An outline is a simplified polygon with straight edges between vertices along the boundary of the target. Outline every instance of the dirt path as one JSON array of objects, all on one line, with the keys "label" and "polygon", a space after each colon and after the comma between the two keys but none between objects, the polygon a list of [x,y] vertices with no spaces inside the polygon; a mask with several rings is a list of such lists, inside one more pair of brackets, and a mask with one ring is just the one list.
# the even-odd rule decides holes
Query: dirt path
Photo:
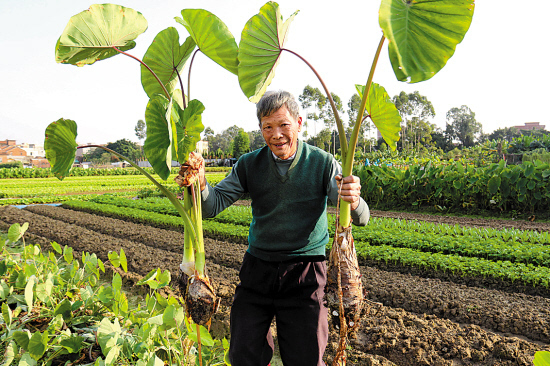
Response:
[{"label": "dirt path", "polygon": [[[537,350],[550,349],[550,299],[540,296],[531,296],[524,293],[485,288],[453,282],[447,280],[397,272],[392,268],[371,264],[361,268],[364,285],[371,300],[381,302],[383,306],[377,315],[363,318],[360,330],[352,345],[348,364],[371,365],[532,365],[532,357]],[[63,245],[69,245],[79,252],[93,252],[105,260],[109,251],[124,249],[128,257],[129,269],[136,277],[143,276],[154,268],[167,269],[176,274],[181,256],[183,238],[181,232],[154,228],[145,225],[49,206],[34,206],[22,211],[11,207],[0,207],[0,227],[5,228],[13,222],[30,222],[29,239],[45,244],[54,240]],[[227,336],[229,324],[228,316],[234,290],[238,280],[238,271],[246,245],[211,239],[206,239],[208,271],[222,300],[221,310],[215,315],[213,331],[218,336]],[[327,352],[327,362],[331,359],[337,339],[333,332]]]}]

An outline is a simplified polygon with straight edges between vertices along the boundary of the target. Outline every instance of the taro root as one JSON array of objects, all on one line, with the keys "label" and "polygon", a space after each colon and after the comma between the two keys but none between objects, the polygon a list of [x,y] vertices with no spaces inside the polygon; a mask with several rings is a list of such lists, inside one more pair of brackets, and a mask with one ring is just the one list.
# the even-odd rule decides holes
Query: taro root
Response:
[{"label": "taro root", "polygon": [[209,324],[211,318],[216,311],[220,301],[217,297],[206,273],[204,245],[202,221],[199,174],[204,165],[204,160],[200,154],[190,153],[188,161],[182,165],[179,173],[175,180],[183,189],[184,209],[191,218],[192,228],[185,226],[184,239],[184,248],[183,259],[180,265],[180,275],[178,279],[178,286],[185,303],[188,315],[196,324],[201,325]]}]

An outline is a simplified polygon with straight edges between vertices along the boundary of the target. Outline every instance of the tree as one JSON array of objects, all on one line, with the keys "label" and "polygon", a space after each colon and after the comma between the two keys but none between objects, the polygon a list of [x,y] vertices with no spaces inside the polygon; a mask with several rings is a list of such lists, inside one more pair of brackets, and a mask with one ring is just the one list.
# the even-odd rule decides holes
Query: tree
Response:
[{"label": "tree", "polygon": [[[130,160],[135,161],[142,157],[142,152],[139,146],[135,143],[126,139],[123,139],[107,144],[106,147],[112,150],[129,158]],[[108,154],[104,150],[100,149],[96,149],[89,154],[88,154],[86,158],[93,162],[96,160],[101,158],[103,154]],[[110,161],[114,159],[109,158]],[[115,161],[119,159],[113,160]]]},{"label": "tree", "polygon": [[308,145],[309,144],[318,147],[326,151],[329,151],[330,147],[331,138],[331,134],[330,129],[326,128],[322,130],[316,135],[311,137],[307,140]]},{"label": "tree", "polygon": [[477,122],[475,118],[475,113],[470,108],[464,105],[459,108],[453,108],[448,111],[446,115],[447,121],[452,129],[452,134],[453,138],[459,141],[462,147],[469,147],[473,146],[476,138],[482,131],[482,127],[481,123]]},{"label": "tree", "polygon": [[137,139],[141,140],[146,138],[146,125],[144,121],[140,119],[137,123],[135,127],[135,135],[139,138]]},{"label": "tree", "polygon": [[[307,128],[307,120],[314,120],[315,122],[322,121],[326,127],[331,131],[336,129],[336,119],[333,113],[329,100],[318,88],[314,88],[307,84],[302,93],[298,98],[303,109],[306,110],[311,107],[314,107],[314,112],[306,114],[305,128]],[[339,96],[331,92],[331,96],[338,112],[344,113],[342,102]],[[328,151],[335,154],[336,150],[336,136],[331,140],[329,138],[329,145],[330,147]]]},{"label": "tree", "polygon": [[404,126],[402,130],[401,144],[403,149],[413,147],[429,139],[434,127],[429,127],[428,119],[435,117],[435,111],[431,102],[424,96],[420,95],[418,91],[408,94],[403,91],[400,94],[393,97],[393,101],[401,116]]},{"label": "tree", "polygon": [[250,144],[249,135],[241,128],[238,132],[233,141],[233,157],[238,159],[241,156],[246,153],[250,150]]},{"label": "tree", "polygon": [[210,136],[214,136],[214,130],[212,128],[208,127],[206,127],[203,132],[203,139],[208,141],[208,139]]},{"label": "tree", "polygon": [[265,141],[262,134],[260,130],[256,130],[248,132],[250,143],[250,151],[252,151],[260,148],[264,146],[265,145]]},{"label": "tree", "polygon": [[505,140],[510,143],[513,139],[521,136],[521,133],[514,127],[503,127],[505,128],[500,128],[494,131],[488,135],[488,139],[491,140]]},{"label": "tree", "polygon": [[[354,93],[350,99],[347,104],[348,108],[347,112],[349,119],[349,126],[346,130],[346,136],[348,140],[351,135],[352,131],[355,125],[359,108],[360,108],[361,100],[358,94]],[[358,138],[358,147],[362,147],[364,153],[367,146],[371,147],[366,134],[371,131],[372,125],[369,119],[364,119],[361,125]]]}]

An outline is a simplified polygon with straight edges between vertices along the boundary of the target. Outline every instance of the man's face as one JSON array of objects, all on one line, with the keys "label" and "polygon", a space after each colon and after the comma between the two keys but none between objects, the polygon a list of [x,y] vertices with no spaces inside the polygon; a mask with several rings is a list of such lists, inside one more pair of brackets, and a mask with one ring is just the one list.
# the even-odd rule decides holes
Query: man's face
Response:
[{"label": "man's face", "polygon": [[280,109],[268,116],[261,118],[260,128],[267,145],[276,156],[282,159],[287,159],[293,155],[297,149],[297,143],[298,135],[301,130],[302,124],[302,118],[300,117],[294,119],[291,115],[286,106],[282,106]]}]

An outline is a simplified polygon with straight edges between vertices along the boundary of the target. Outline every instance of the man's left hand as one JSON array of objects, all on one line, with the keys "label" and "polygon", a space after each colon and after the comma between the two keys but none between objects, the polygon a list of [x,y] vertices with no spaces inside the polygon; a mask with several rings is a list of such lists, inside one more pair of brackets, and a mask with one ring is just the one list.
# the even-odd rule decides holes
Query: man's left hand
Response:
[{"label": "man's left hand", "polygon": [[348,176],[342,179],[342,175],[340,174],[335,177],[335,178],[340,189],[340,195],[343,200],[351,203],[351,210],[355,210],[358,206],[360,201],[361,186],[359,177],[355,176]]}]

